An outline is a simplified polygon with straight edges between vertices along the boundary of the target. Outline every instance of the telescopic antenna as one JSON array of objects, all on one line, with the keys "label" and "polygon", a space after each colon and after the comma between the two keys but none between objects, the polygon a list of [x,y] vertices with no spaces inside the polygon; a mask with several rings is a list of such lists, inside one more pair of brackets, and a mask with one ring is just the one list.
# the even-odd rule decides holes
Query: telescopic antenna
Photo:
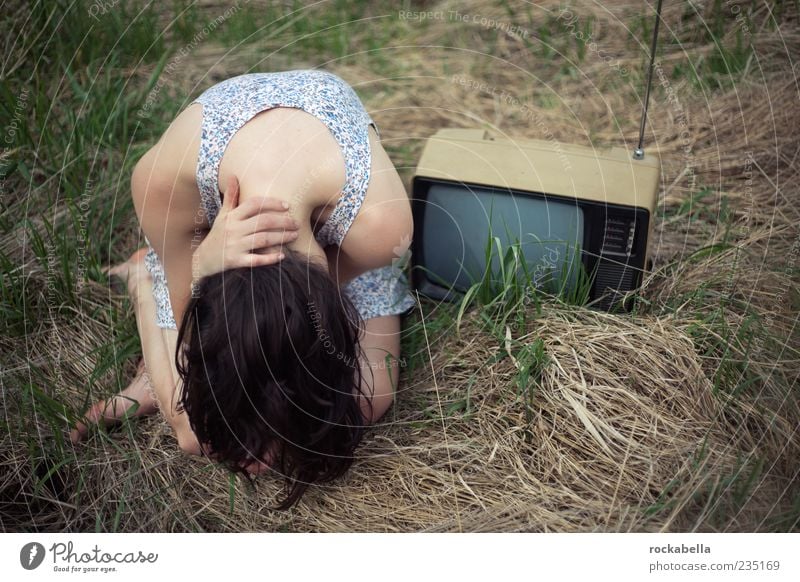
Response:
[{"label": "telescopic antenna", "polygon": [[640,127],[638,147],[634,151],[633,158],[639,160],[644,158],[643,144],[645,127],[648,110],[649,99],[653,72],[660,18],[661,9],[663,0],[658,0],[656,12],[656,19],[650,54],[650,61],[646,89],[644,104]]}]

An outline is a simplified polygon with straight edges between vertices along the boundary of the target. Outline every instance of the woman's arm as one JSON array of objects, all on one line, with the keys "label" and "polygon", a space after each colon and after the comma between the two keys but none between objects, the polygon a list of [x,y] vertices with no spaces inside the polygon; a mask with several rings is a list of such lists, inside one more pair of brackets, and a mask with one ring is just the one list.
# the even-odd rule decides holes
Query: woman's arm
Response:
[{"label": "woman's arm", "polygon": [[198,217],[196,200],[192,200],[192,193],[180,183],[166,153],[153,148],[146,153],[135,166],[131,178],[131,193],[138,220],[142,231],[161,261],[167,281],[170,303],[175,321],[179,326],[191,296],[192,266],[192,252],[205,235],[205,224]]},{"label": "woman's arm", "polygon": [[389,265],[401,260],[408,250],[414,233],[414,226],[409,197],[397,172],[388,156],[382,147],[374,129],[369,127],[372,156],[372,165],[369,185],[366,196],[340,248],[334,246],[325,248],[332,274],[340,285],[370,270]]},{"label": "woman's arm", "polygon": [[180,380],[175,369],[174,359],[170,355],[175,353],[177,332],[159,328],[156,322],[156,306],[153,295],[152,281],[149,277],[139,281],[137,295],[134,305],[136,319],[145,363],[160,409],[173,430],[181,450],[188,454],[200,455],[201,451],[199,443],[189,424],[188,415],[184,412],[176,412],[176,406],[180,399]]},{"label": "woman's arm", "polygon": [[[179,169],[174,161],[182,159],[186,152],[170,151],[171,141],[162,139],[137,162],[131,177],[131,194],[141,229],[161,261],[166,276],[170,302],[175,321],[179,326],[190,298],[192,275],[192,252],[205,235],[205,223],[198,219],[196,192],[181,182]],[[159,407],[173,430],[181,450],[189,454],[201,454],[199,443],[189,424],[187,414],[175,411],[180,398],[180,381],[174,366],[177,331],[161,329],[157,324],[157,308],[153,294],[153,281],[148,275],[137,279],[137,288],[133,304],[145,363]],[[144,271],[143,254],[139,266]]]},{"label": "woman's arm", "polygon": [[[229,243],[245,242],[232,249],[221,258],[234,261],[244,256],[254,256],[244,251],[254,248],[246,244],[251,242],[258,248],[265,244],[272,246],[290,239],[296,227],[288,217],[286,211],[273,200],[257,200],[243,208],[237,207],[238,196],[226,197],[224,209],[217,218],[211,233],[206,233],[204,220],[199,220],[196,197],[181,187],[167,156],[157,156],[155,148],[143,156],[134,169],[131,181],[132,198],[142,230],[161,261],[165,272],[171,308],[176,324],[180,326],[191,296],[191,286],[197,266],[194,253],[207,236],[213,236],[216,243],[220,232],[226,235],[218,244],[222,249],[229,249]],[[188,422],[188,416],[175,410],[183,387],[174,364],[177,351],[177,330],[163,329],[157,325],[156,306],[152,291],[152,279],[143,282],[135,304],[137,322],[145,360],[161,409],[174,431],[182,450],[190,454],[201,454],[199,443]],[[277,260],[277,253],[258,257],[262,265],[273,263]],[[238,183],[233,179],[227,192],[238,191]],[[236,212],[235,220],[225,220],[225,215]],[[233,225],[234,235],[224,229],[225,225]],[[200,276],[211,273],[200,272]]]}]

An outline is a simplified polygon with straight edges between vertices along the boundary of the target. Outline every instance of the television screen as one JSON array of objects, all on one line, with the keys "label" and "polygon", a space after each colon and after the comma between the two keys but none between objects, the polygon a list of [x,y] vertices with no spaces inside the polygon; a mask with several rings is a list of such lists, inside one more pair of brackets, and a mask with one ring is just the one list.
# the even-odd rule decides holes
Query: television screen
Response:
[{"label": "television screen", "polygon": [[[425,202],[422,238],[426,276],[434,282],[463,293],[484,274],[486,262],[486,245],[490,236],[500,239],[503,255],[512,244],[519,244],[532,281],[540,288],[555,294],[566,280],[567,288],[573,288],[576,283],[581,261],[580,251],[583,246],[584,221],[583,210],[578,205],[559,201],[540,195],[516,194],[504,189],[455,184],[433,183],[428,190]],[[492,254],[492,269],[494,279],[500,267],[498,251],[494,246]]]}]

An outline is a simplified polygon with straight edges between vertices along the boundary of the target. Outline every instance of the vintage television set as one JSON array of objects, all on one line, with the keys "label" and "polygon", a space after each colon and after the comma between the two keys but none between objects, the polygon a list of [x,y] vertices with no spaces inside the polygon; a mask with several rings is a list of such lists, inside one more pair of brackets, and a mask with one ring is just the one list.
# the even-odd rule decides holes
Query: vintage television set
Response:
[{"label": "vintage television set", "polygon": [[[507,138],[476,129],[442,129],[428,139],[412,180],[412,209],[416,225],[412,249],[412,284],[421,294],[436,299],[457,300],[487,268],[485,249],[490,236],[499,238],[503,249],[517,242],[534,283],[544,291],[555,292],[558,287],[569,292],[575,285],[588,283],[589,305],[603,309],[630,309],[630,302],[620,302],[621,295],[638,287],[648,263],[660,174],[660,161],[655,155],[637,156],[618,146],[602,149],[540,140]],[[500,256],[493,256],[492,272],[497,272]]]},{"label": "vintage television set", "polygon": [[[411,283],[421,294],[436,299],[457,300],[479,278],[498,277],[502,249],[519,248],[521,271],[535,286],[551,292],[571,294],[576,286],[586,293],[590,307],[628,310],[633,303],[619,300],[640,285],[644,271],[651,267],[650,250],[660,177],[660,159],[652,154],[645,156],[643,144],[663,0],[658,0],[637,146],[632,153],[620,147],[601,148],[557,143],[549,140],[513,139],[478,129],[442,129],[428,139],[412,180],[412,209],[416,225],[411,251]],[[487,242],[495,238],[500,242],[498,252],[487,261]]]}]

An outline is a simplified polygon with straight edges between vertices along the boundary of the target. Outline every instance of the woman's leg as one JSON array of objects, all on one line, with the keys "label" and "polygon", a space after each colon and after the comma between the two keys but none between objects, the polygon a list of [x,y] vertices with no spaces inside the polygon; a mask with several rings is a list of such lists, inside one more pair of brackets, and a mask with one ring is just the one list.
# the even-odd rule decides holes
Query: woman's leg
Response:
[{"label": "woman's leg", "polygon": [[[136,375],[127,388],[107,400],[100,400],[87,410],[84,416],[84,422],[78,422],[70,432],[70,441],[76,443],[83,439],[88,433],[88,425],[102,423],[107,426],[115,424],[126,415],[134,403],[138,403],[138,407],[131,417],[139,417],[152,414],[156,411],[158,406],[151,387],[149,376],[146,372],[145,363],[143,357],[138,364]],[[132,283],[132,275],[131,270],[134,266],[142,261],[147,249],[140,249],[132,254],[128,261],[104,270],[108,274],[117,276],[128,282],[129,293],[134,293],[135,287]]]},{"label": "woman's leg", "polygon": [[371,318],[365,321],[365,329],[361,341],[364,357],[361,362],[361,368],[363,380],[362,387],[364,394],[371,397],[373,409],[371,417],[369,406],[365,403],[363,398],[359,396],[362,412],[367,423],[372,424],[381,418],[392,404],[399,380],[401,319],[399,315],[390,315]]}]

